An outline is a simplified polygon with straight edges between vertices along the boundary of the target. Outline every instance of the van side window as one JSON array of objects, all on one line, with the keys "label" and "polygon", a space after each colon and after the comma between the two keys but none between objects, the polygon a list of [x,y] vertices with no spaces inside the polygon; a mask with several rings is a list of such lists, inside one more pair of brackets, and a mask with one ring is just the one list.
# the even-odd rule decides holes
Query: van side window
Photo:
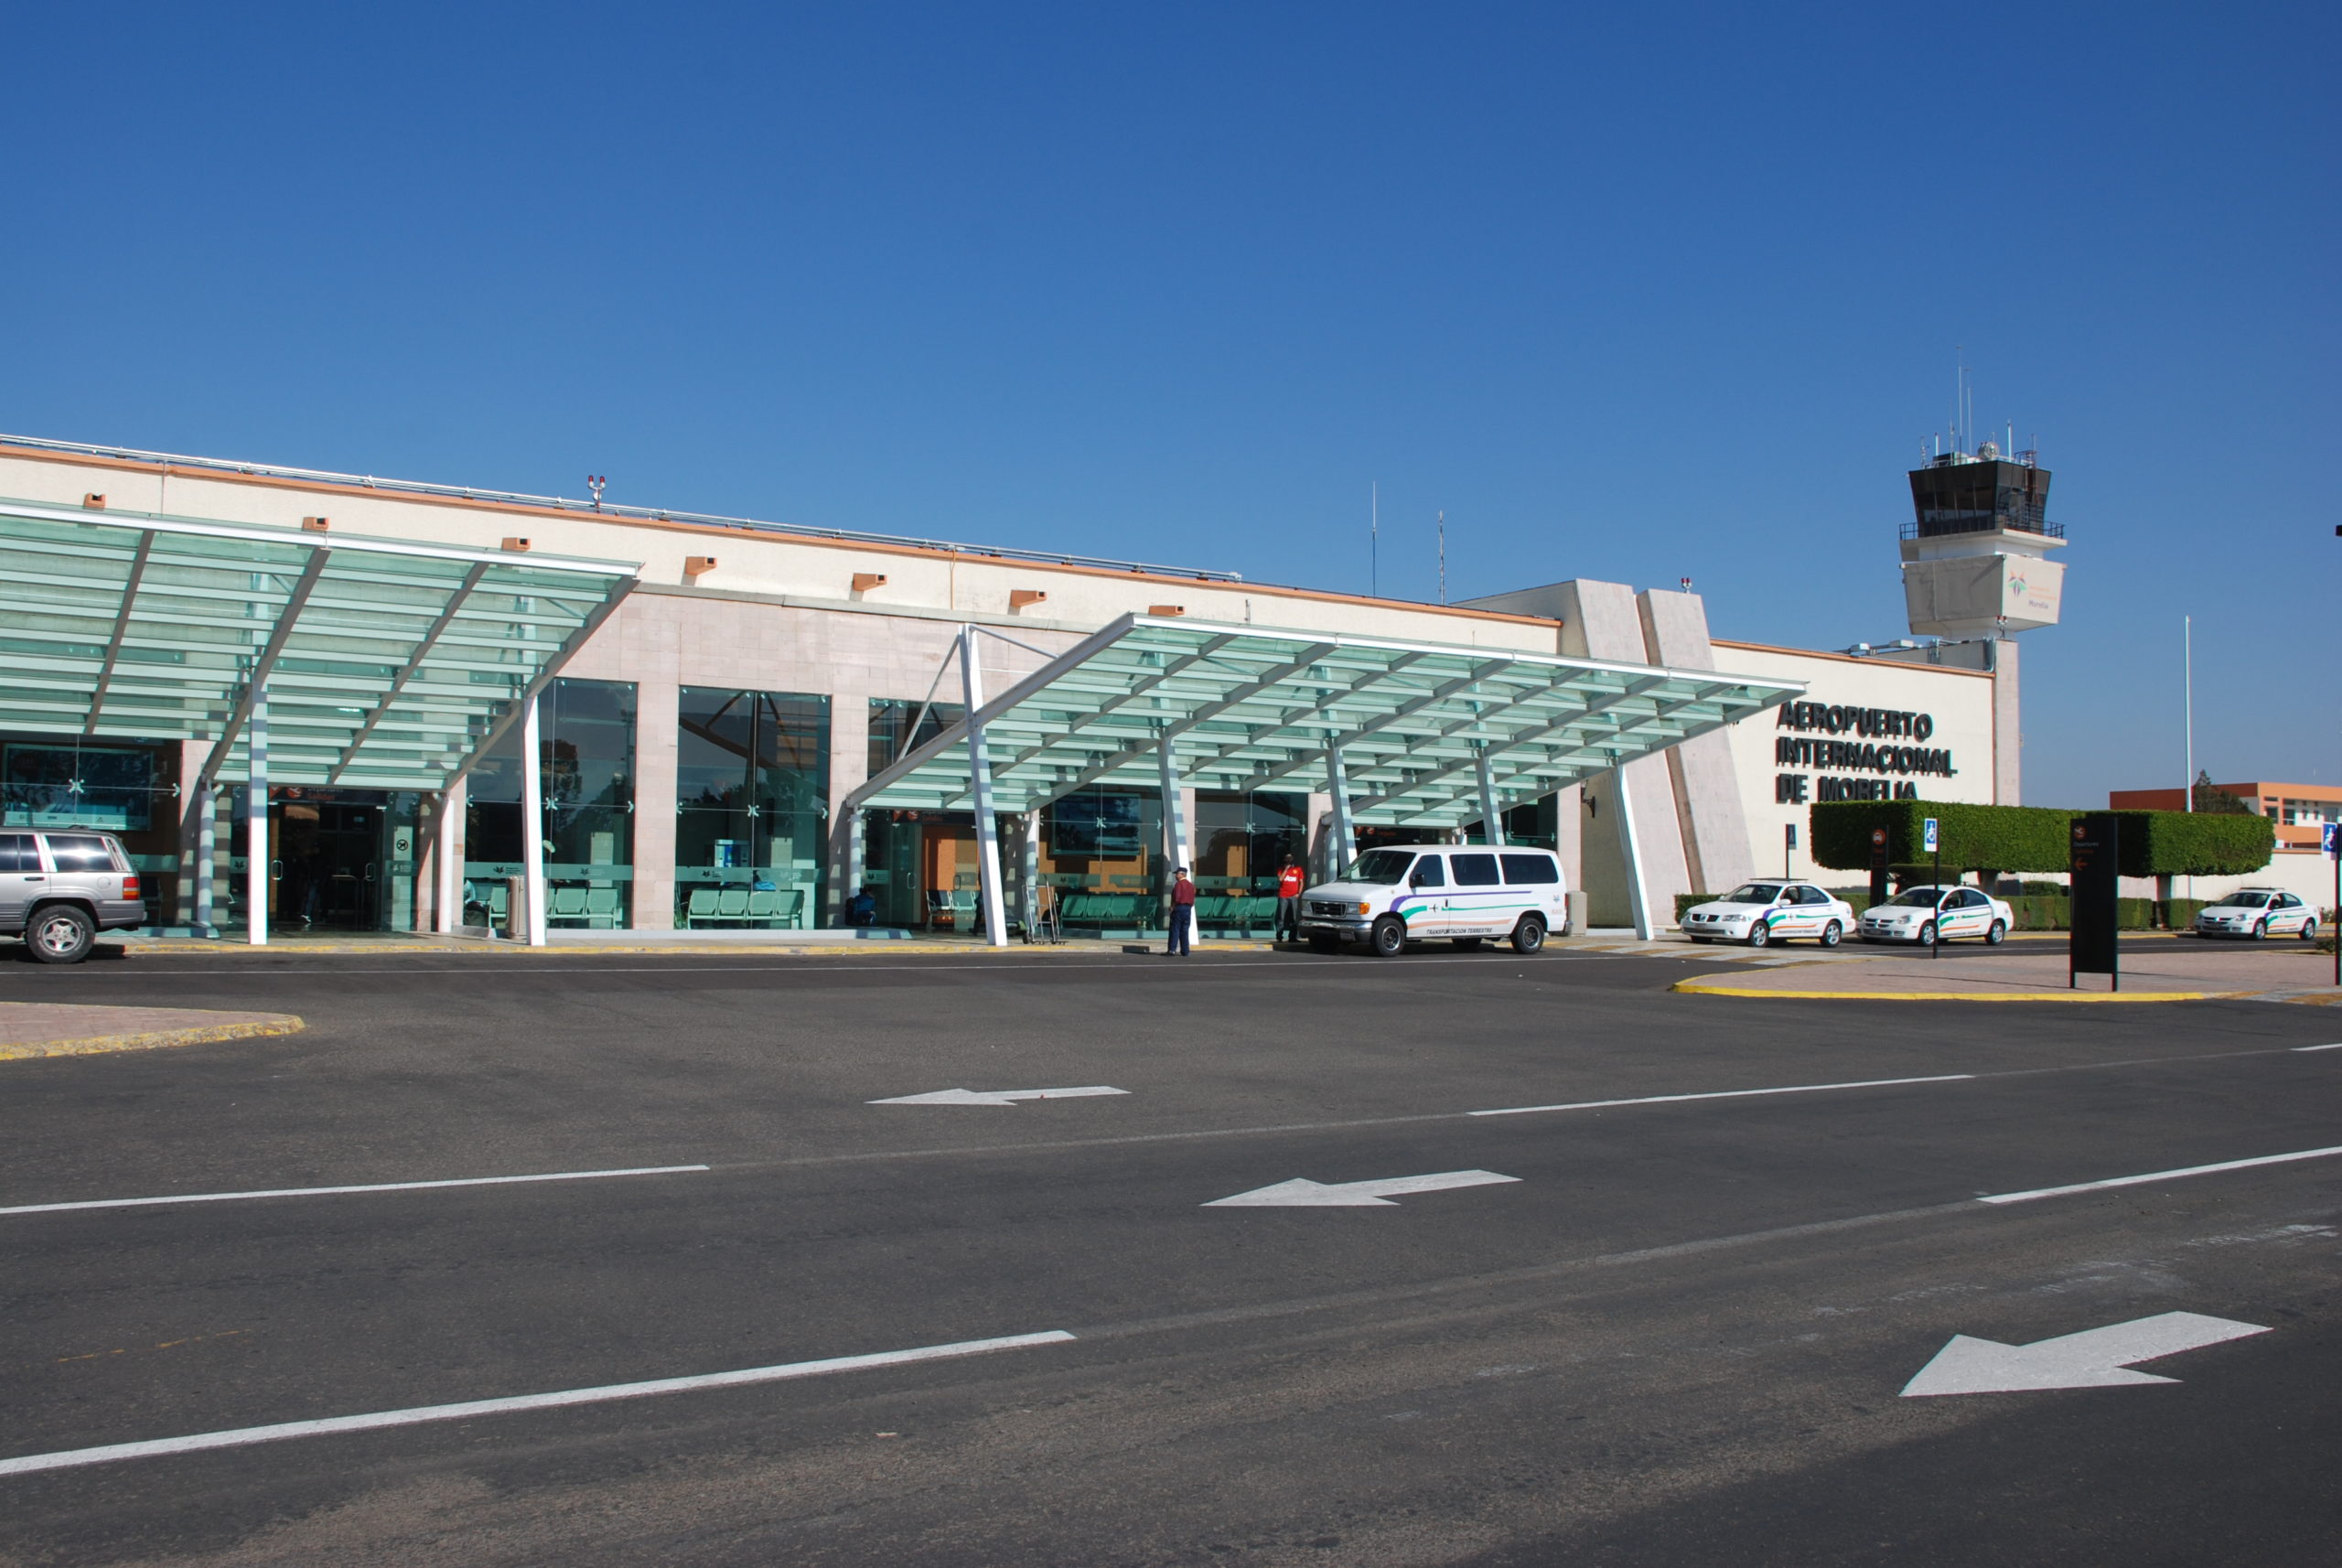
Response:
[{"label": "van side window", "polygon": [[1493,886],[1500,885],[1497,855],[1491,854],[1452,854],[1458,886]]},{"label": "van side window", "polygon": [[1446,886],[1442,858],[1434,854],[1419,856],[1412,871],[1410,879],[1413,886],[1438,887]]},{"label": "van side window", "polygon": [[1519,886],[1556,884],[1559,879],[1556,864],[1550,856],[1540,854],[1505,854],[1499,857],[1505,884]]}]

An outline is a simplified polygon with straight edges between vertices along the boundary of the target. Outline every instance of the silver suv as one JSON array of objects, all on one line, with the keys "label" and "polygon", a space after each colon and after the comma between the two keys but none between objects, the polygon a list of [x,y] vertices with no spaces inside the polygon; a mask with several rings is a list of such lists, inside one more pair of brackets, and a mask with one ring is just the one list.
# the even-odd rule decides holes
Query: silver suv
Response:
[{"label": "silver suv", "polygon": [[73,963],[90,955],[99,931],[133,928],[145,924],[146,915],[139,881],[120,842],[111,834],[84,831],[0,831],[0,936],[22,936],[37,961],[50,963]]}]

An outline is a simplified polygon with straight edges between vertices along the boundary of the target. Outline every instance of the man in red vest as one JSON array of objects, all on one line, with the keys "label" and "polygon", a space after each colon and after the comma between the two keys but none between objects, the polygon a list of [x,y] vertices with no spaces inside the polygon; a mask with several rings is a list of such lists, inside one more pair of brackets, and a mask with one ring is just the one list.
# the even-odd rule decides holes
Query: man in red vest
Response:
[{"label": "man in red vest", "polygon": [[1278,879],[1278,899],[1275,931],[1276,940],[1299,940],[1299,903],[1305,878],[1303,871],[1292,857],[1288,855]]}]

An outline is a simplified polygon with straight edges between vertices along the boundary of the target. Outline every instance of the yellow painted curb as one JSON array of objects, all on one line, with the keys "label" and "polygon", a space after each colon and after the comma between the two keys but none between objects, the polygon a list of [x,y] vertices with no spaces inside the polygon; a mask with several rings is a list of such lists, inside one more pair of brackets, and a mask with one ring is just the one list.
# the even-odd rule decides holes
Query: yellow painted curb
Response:
[{"label": "yellow painted curb", "polygon": [[1689,978],[1671,985],[1672,991],[1689,993],[1762,998],[1886,1001],[2034,1002],[2069,1003],[2162,1003],[2211,999],[2239,993],[2194,992],[2146,993],[2047,992],[2043,993],[1940,993],[1799,991],[1718,985]]},{"label": "yellow painted curb", "polygon": [[186,1028],[112,1035],[17,1045],[0,1044],[0,1060],[99,1054],[197,1045],[241,1038],[292,1035],[306,1029],[305,1020],[294,1015],[273,1015],[263,1019]]}]

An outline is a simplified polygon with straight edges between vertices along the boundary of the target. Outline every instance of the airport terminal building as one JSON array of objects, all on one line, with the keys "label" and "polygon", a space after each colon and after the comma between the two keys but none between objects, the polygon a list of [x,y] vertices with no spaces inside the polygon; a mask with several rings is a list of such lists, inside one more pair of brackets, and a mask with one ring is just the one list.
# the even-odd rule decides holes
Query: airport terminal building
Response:
[{"label": "airport terminal building", "polygon": [[1985,449],[1916,474],[1903,569],[1917,640],[1825,653],[1714,638],[1698,595],[1578,580],[1445,607],[1246,582],[1231,574],[810,528],[0,436],[1,774],[6,826],[93,825],[123,836],[162,920],[259,940],[273,931],[498,929],[536,940],[624,931],[800,932],[838,927],[865,887],[879,928],[1004,933],[1047,897],[1071,935],[1156,929],[1171,865],[1195,866],[1203,934],[1267,932],[1276,872],[1290,856],[1322,875],[1361,844],[1501,835],[1558,849],[1596,925],[1667,925],[1675,893],[1722,890],[1755,873],[1814,875],[1797,830],[1815,800],[1897,798],[2016,802],[2019,738],[2014,631],[2056,621],[2058,535],[2030,503],[2047,475]]}]

